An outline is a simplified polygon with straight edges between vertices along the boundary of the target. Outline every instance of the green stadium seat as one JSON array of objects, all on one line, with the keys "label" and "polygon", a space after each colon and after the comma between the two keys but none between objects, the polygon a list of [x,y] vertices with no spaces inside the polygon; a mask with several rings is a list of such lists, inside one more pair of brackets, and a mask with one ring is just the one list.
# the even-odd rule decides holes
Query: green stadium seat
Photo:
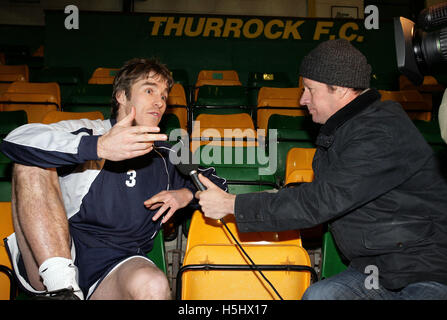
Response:
[{"label": "green stadium seat", "polygon": [[165,256],[165,245],[164,241],[163,230],[161,229],[157,235],[154,240],[153,248],[147,255],[147,257],[153,261],[157,266],[160,269],[166,274],[167,274],[167,264]]},{"label": "green stadium seat", "polygon": [[224,114],[247,113],[252,115],[252,110],[249,106],[248,98],[245,87],[241,86],[231,86],[209,85],[202,85],[198,90],[197,99],[192,109],[193,115],[193,119],[196,119],[197,115],[202,113],[213,114]]},{"label": "green stadium seat", "polygon": [[11,189],[12,185],[11,181],[7,180],[0,180],[0,202],[10,202],[11,200]]},{"label": "green stadium seat", "polygon": [[64,106],[67,105],[87,105],[91,106],[95,105],[110,106],[111,102],[111,98],[113,89],[113,86],[109,84],[80,84],[75,88],[70,96]]},{"label": "green stadium seat", "polygon": [[83,82],[83,78],[82,69],[78,67],[46,67],[41,70],[37,71],[33,77],[33,82],[57,82],[60,88],[62,105],[64,104],[72,93],[75,88]]},{"label": "green stadium seat", "polygon": [[9,132],[18,127],[24,124],[28,123],[27,115],[25,111],[23,110],[18,110],[16,111],[0,111],[0,137],[5,137]]},{"label": "green stadium seat", "polygon": [[345,270],[346,270],[348,264],[342,257],[335,243],[332,235],[330,231],[326,231],[323,236],[322,255],[321,270],[321,274],[320,279],[324,279],[335,275]]}]

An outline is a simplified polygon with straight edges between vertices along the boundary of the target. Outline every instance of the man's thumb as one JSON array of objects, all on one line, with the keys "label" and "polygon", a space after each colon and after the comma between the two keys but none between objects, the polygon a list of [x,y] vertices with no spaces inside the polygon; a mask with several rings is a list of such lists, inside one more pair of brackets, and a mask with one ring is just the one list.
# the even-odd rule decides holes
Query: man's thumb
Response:
[{"label": "man's thumb", "polygon": [[132,106],[131,109],[130,113],[125,117],[118,122],[117,124],[123,126],[132,126],[133,122],[133,121],[135,118],[136,112],[135,107]]},{"label": "man's thumb", "polygon": [[201,174],[198,175],[199,179],[202,183],[207,189],[211,188],[215,188],[217,186],[214,183],[207,178]]}]

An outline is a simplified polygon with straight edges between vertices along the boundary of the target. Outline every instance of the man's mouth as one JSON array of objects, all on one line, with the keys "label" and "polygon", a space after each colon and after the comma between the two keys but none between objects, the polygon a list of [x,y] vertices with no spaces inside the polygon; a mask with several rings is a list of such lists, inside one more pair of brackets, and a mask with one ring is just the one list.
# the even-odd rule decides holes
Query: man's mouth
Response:
[{"label": "man's mouth", "polygon": [[160,118],[161,114],[158,112],[154,112],[156,111],[152,112],[146,112],[149,114],[157,118]]}]

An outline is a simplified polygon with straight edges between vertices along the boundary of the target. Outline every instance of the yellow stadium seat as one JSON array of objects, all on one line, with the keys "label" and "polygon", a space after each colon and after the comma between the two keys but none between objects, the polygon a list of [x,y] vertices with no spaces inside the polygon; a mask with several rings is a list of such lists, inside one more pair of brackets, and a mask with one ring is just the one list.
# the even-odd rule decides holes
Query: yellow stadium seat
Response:
[{"label": "yellow stadium seat", "polygon": [[381,98],[382,101],[388,100],[392,100],[400,103],[409,116],[413,120],[419,120],[430,121],[432,117],[432,108],[426,101],[422,95],[418,90],[406,90],[394,91],[378,90],[382,97]]},{"label": "yellow stadium seat", "polygon": [[246,113],[241,114],[227,114],[223,115],[205,114],[199,114],[193,124],[191,139],[191,152],[194,153],[196,149],[202,145],[236,146],[258,146],[257,135],[252,118]]},{"label": "yellow stadium seat", "polygon": [[100,67],[96,69],[95,70],[91,77],[88,81],[88,84],[113,84],[114,79],[116,74],[119,70],[119,68],[106,68]]},{"label": "yellow stadium seat", "polygon": [[60,86],[57,82],[34,83],[32,82],[12,82],[6,91],[9,94],[26,94],[30,96],[33,100],[30,101],[38,102],[42,101],[54,103],[60,108],[61,104]]},{"label": "yellow stadium seat", "polygon": [[308,114],[307,109],[299,105],[299,101],[302,93],[302,88],[295,87],[293,88],[282,88],[262,87],[259,91],[258,95],[257,116],[257,128],[268,130],[268,120],[272,114],[276,114],[294,116],[307,116]]},{"label": "yellow stadium seat", "polygon": [[[0,202],[0,237],[2,240],[14,232],[12,220],[11,207],[11,202]],[[7,300],[11,299],[11,279],[4,273],[0,271],[0,300]],[[3,241],[0,241],[0,265],[4,266],[3,269],[7,268],[5,271],[11,270],[12,266]],[[13,282],[12,286],[14,289],[15,285]],[[14,297],[15,293],[14,291],[13,295]]]},{"label": "yellow stadium seat", "polygon": [[54,105],[31,105],[13,104],[11,105],[4,105],[2,109],[2,111],[12,111],[23,110],[27,113],[28,123],[41,123],[46,114],[51,111],[57,111],[57,107]]},{"label": "yellow stadium seat", "polygon": [[27,65],[0,65],[0,81],[3,82],[26,81],[29,81],[29,69]]},{"label": "yellow stadium seat", "polygon": [[25,110],[27,114],[29,123],[41,122],[47,112],[60,109],[61,101],[59,85],[55,82],[47,83],[14,82],[9,85],[6,91],[0,94],[0,108],[4,111],[8,111]]},{"label": "yellow stadium seat", "polygon": [[5,92],[7,91],[7,90],[11,84],[12,83],[8,83],[4,82],[6,83],[0,83],[0,95]]},{"label": "yellow stadium seat", "polygon": [[[192,218],[188,236],[184,261],[179,273],[181,275],[177,280],[177,296],[184,300],[278,300],[278,296],[258,272],[253,270],[250,263],[220,221],[205,218],[200,211],[195,211]],[[310,284],[311,274],[315,276],[314,270],[310,266],[310,260],[306,251],[302,246],[299,231],[239,233],[236,227],[234,216],[228,216],[224,218],[228,227],[250,257],[263,272],[284,300],[298,300]]]},{"label": "yellow stadium seat", "polygon": [[186,96],[184,88],[180,83],[175,83],[171,89],[168,99],[167,104],[166,113],[171,113],[176,115],[179,120],[180,125],[182,129],[187,130],[188,118],[188,112]]},{"label": "yellow stadium seat", "polygon": [[285,181],[285,185],[288,186],[292,184],[306,182],[310,182],[313,180],[314,176],[312,165],[313,158],[316,151],[316,148],[293,148],[288,151],[287,155],[286,166]]},{"label": "yellow stadium seat", "polygon": [[95,120],[99,119],[104,120],[104,118],[103,114],[99,111],[83,112],[73,112],[55,111],[51,111],[46,114],[42,120],[42,123],[47,124],[58,122],[63,120],[67,120],[86,119]]}]

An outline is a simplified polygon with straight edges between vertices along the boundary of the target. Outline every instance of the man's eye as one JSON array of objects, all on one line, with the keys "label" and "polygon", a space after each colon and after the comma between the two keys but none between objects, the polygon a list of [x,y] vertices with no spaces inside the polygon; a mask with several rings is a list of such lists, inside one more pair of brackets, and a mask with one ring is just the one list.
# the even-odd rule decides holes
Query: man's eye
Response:
[{"label": "man's eye", "polygon": [[162,100],[165,101],[167,101],[168,97],[167,99],[167,96],[162,96]]},{"label": "man's eye", "polygon": [[146,89],[147,94],[148,93],[152,93],[152,90],[150,89]]}]

